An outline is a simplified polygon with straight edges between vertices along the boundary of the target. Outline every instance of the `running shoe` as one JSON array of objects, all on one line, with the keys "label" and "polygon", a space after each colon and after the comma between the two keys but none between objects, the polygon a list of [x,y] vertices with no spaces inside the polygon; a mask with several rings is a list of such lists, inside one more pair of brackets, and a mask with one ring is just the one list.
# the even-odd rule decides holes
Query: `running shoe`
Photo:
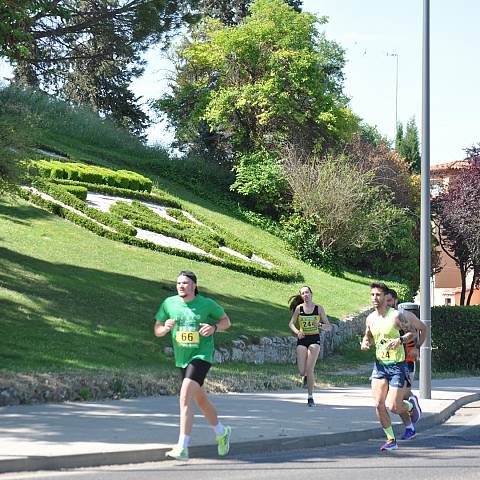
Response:
[{"label": "running shoe", "polygon": [[416,432],[414,428],[406,428],[405,432],[404,432],[400,438],[402,440],[408,440],[416,436]]},{"label": "running shoe", "polygon": [[308,385],[307,376],[305,376],[304,375],[302,384],[303,388],[307,388]]},{"label": "running shoe", "polygon": [[310,407],[314,407],[315,405],[314,401],[312,397],[309,397],[307,401],[307,406]]},{"label": "running shoe", "polygon": [[381,446],[380,450],[383,451],[388,451],[393,450],[398,448],[398,445],[395,439],[389,439],[391,440],[387,440],[386,443]]},{"label": "running shoe", "polygon": [[225,426],[224,429],[224,434],[222,435],[216,436],[216,439],[218,447],[218,455],[221,456],[226,456],[229,452],[230,445],[231,427],[229,426]]},{"label": "running shoe", "polygon": [[165,456],[172,458],[176,460],[184,461],[188,461],[189,457],[188,448],[182,448],[177,445],[169,451],[165,452]]},{"label": "running shoe", "polygon": [[422,411],[419,404],[418,399],[415,395],[413,395],[409,397],[409,402],[413,405],[413,409],[409,412],[411,417],[412,423],[417,423],[420,418],[421,418],[422,412]]}]

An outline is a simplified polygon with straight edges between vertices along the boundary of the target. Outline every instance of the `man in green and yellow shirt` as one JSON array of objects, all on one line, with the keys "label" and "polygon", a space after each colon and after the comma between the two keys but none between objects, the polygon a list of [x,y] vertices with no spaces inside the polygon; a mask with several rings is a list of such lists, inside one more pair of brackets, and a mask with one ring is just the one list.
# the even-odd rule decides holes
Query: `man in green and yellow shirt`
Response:
[{"label": "man in green and yellow shirt", "polygon": [[[381,448],[382,452],[397,448],[397,443],[393,430],[388,410],[398,414],[403,418],[410,416],[413,423],[420,417],[415,404],[403,400],[404,388],[408,374],[407,366],[405,360],[405,352],[404,345],[413,339],[416,334],[415,328],[411,325],[405,316],[400,315],[398,311],[388,306],[386,302],[386,295],[389,289],[384,283],[375,282],[370,285],[371,289],[371,300],[375,310],[366,318],[366,329],[361,345],[362,350],[368,350],[373,343],[375,347],[376,360],[372,374],[372,391],[375,402],[377,415],[387,437],[387,441]],[[400,330],[405,333],[400,335]]]}]

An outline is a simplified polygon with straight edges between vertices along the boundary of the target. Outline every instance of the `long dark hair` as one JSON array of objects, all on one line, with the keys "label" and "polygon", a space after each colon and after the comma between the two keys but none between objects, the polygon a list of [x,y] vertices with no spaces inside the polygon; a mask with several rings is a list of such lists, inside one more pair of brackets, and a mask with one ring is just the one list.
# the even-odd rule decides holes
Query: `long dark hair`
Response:
[{"label": "long dark hair", "polygon": [[197,283],[197,278],[195,274],[192,271],[182,270],[179,274],[178,276],[185,276],[187,277],[195,283],[195,290],[194,292],[196,296],[198,293],[198,289],[196,285]]},{"label": "long dark hair", "polygon": [[[289,302],[289,310],[293,312],[294,312],[298,305],[299,305],[305,302],[304,301],[302,297],[299,293],[289,298],[288,304]],[[301,287],[299,291],[300,292],[302,288],[308,288],[311,294],[312,293],[313,293],[311,288],[309,286],[305,285],[306,286]]]}]

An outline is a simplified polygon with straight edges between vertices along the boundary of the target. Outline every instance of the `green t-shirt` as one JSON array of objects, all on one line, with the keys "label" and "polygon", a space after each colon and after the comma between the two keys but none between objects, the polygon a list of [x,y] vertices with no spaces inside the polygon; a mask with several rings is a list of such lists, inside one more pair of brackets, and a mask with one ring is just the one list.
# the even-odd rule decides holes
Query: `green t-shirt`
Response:
[{"label": "green t-shirt", "polygon": [[200,359],[210,363],[213,363],[214,347],[214,336],[204,337],[199,334],[200,323],[207,323],[211,324],[217,321],[225,314],[224,309],[213,300],[207,297],[200,295],[196,295],[192,301],[188,302],[183,301],[181,297],[178,295],[166,298],[161,305],[155,317],[156,320],[163,323],[168,319],[175,319],[175,324],[172,332],[172,337],[176,367],[184,368],[194,359]]}]

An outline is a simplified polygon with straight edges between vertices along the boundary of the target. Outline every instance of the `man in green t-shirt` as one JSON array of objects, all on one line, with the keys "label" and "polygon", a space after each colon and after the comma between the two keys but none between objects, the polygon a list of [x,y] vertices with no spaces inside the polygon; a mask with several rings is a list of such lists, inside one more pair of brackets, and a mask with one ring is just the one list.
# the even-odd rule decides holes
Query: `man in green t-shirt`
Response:
[{"label": "man in green t-shirt", "polygon": [[230,426],[223,426],[218,420],[217,412],[203,388],[203,384],[207,373],[213,361],[214,349],[214,333],[228,329],[231,324],[229,318],[221,306],[211,299],[198,294],[196,275],[190,271],[181,271],[178,277],[176,284],[178,295],[169,297],[163,301],[155,317],[154,335],[160,338],[171,331],[176,365],[180,369],[182,381],[179,400],[180,406],[180,433],[177,445],[165,455],[178,460],[188,460],[188,446],[193,424],[193,401],[195,400],[207,420],[214,427],[218,448],[218,455],[223,456],[228,455],[231,430]]}]

